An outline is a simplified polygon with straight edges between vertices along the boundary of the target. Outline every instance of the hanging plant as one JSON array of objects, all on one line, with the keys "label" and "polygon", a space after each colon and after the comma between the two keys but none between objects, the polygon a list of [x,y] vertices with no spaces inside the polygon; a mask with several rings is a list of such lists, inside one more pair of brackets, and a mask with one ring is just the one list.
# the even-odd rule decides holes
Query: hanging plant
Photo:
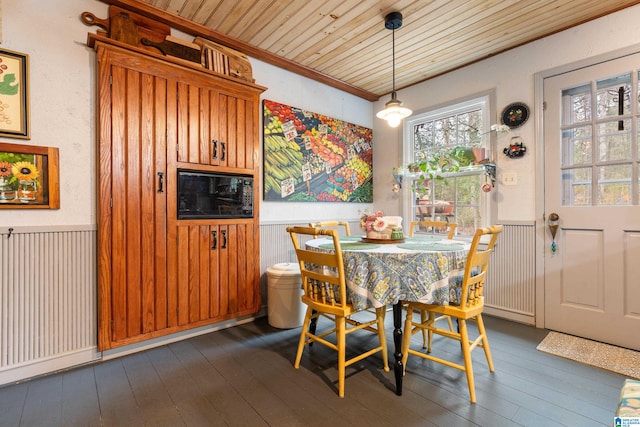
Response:
[{"label": "hanging plant", "polygon": [[430,188],[430,184],[432,180],[444,180],[444,174],[457,172],[463,167],[471,165],[474,160],[473,152],[470,148],[459,146],[451,150],[435,153],[421,161],[410,164],[407,167],[410,172],[418,173],[418,179],[413,182],[412,186],[412,190],[417,193],[420,198],[429,194]]}]

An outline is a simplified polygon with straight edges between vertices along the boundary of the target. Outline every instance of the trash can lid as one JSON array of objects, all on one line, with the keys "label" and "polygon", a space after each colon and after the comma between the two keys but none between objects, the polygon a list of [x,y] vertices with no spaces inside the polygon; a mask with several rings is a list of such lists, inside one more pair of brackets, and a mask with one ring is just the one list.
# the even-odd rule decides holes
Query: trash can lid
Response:
[{"label": "trash can lid", "polygon": [[279,263],[274,265],[267,270],[267,273],[272,274],[278,276],[296,276],[300,275],[300,269],[298,263],[293,263],[288,262],[284,263]]}]

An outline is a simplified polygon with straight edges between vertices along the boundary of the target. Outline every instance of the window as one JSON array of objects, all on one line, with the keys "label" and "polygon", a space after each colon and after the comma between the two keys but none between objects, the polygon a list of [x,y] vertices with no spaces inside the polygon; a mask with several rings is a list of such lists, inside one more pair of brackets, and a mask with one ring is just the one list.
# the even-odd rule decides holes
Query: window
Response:
[{"label": "window", "polygon": [[[640,109],[635,103],[640,103],[640,90],[637,86],[638,79],[633,79],[633,73],[624,73],[563,90],[562,95],[562,205],[567,206],[639,205],[640,191],[639,178],[634,179],[640,156],[640,146],[637,133],[633,131],[634,127],[638,128],[637,122]],[[640,77],[639,71],[635,77]]]},{"label": "window", "polygon": [[[489,181],[484,167],[469,167],[447,174],[441,178],[428,180],[420,185],[418,176],[409,178],[410,184],[405,192],[404,217],[414,221],[441,220],[457,223],[457,235],[473,235],[476,228],[490,224],[490,193],[482,192],[482,186]],[[491,95],[486,95],[455,103],[414,116],[405,123],[405,163],[416,163],[450,151],[457,147],[476,148],[485,148],[487,153],[486,157],[490,158],[493,132],[488,132],[491,128],[490,105]]]}]

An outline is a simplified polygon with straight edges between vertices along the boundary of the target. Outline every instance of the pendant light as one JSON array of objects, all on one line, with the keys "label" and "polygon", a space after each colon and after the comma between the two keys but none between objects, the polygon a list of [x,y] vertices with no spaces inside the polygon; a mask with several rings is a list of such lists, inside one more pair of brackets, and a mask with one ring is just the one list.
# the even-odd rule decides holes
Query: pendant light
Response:
[{"label": "pendant light", "polygon": [[402,102],[397,99],[397,95],[395,89],[395,30],[402,26],[402,14],[399,12],[391,12],[385,16],[385,28],[391,30],[392,30],[392,87],[391,100],[385,104],[385,109],[377,113],[376,116],[381,119],[386,120],[391,127],[397,127],[403,119],[411,115],[412,111],[408,108],[402,106]]}]

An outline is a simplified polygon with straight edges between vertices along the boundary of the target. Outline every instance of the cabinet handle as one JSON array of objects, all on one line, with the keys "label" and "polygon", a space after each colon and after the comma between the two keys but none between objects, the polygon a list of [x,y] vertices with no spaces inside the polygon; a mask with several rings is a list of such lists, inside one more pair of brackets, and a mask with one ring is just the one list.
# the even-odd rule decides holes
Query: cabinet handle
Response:
[{"label": "cabinet handle", "polygon": [[221,230],[221,231],[223,238],[223,245],[222,243],[221,249],[226,249],[227,247],[227,239],[226,230]]},{"label": "cabinet handle", "polygon": [[217,159],[217,145],[218,141],[214,139],[212,141],[212,159]]},{"label": "cabinet handle", "polygon": [[164,191],[164,173],[162,172],[158,172],[157,174],[159,178],[159,187],[157,191],[157,193],[163,193]]},{"label": "cabinet handle", "polygon": [[215,231],[211,231],[212,236],[213,240],[213,241],[212,245],[211,250],[216,250],[217,248],[217,231],[213,230]]},{"label": "cabinet handle", "polygon": [[221,142],[222,150],[221,161],[225,161],[226,151],[226,144],[225,142]]}]

